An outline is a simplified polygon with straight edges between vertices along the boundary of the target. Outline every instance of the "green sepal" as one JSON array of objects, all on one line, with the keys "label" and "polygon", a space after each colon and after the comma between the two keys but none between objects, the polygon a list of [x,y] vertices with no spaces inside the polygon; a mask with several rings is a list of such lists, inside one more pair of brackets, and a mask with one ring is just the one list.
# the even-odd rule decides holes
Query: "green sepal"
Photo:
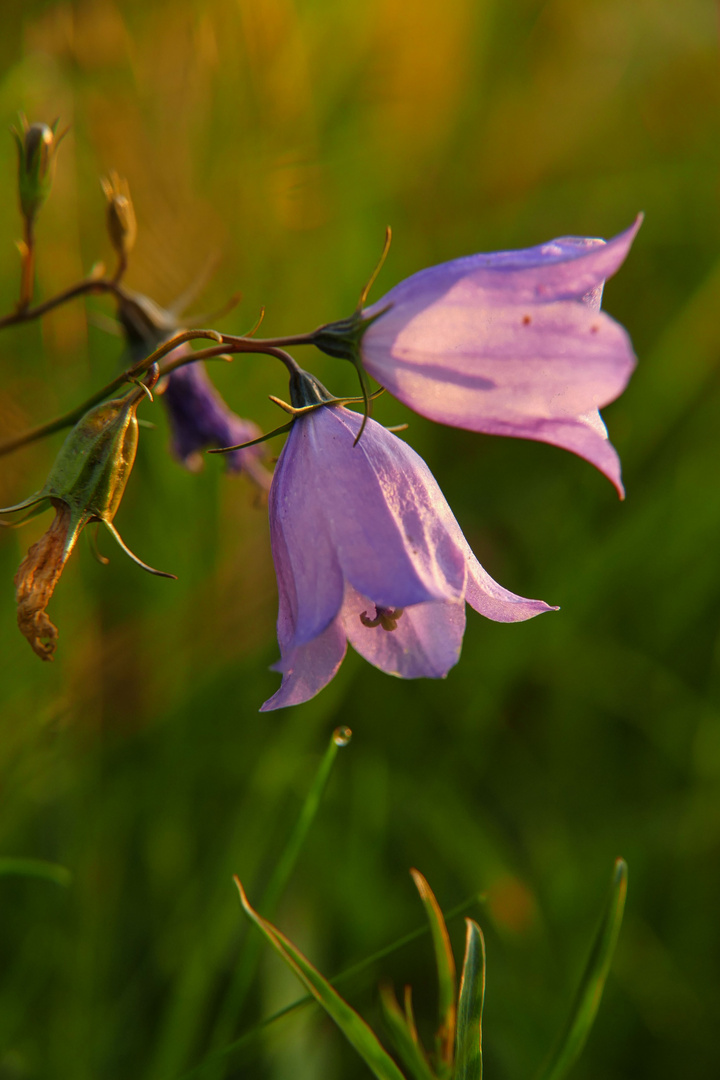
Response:
[{"label": "green sepal", "polygon": [[251,919],[312,995],[322,1006],[340,1029],[348,1041],[363,1059],[378,1080],[405,1080],[397,1066],[365,1021],[350,1007],[331,985],[290,941],[270,923],[259,915],[250,905],[239,879],[234,877],[245,913]]},{"label": "green sepal", "polygon": [[[142,569],[151,574],[173,580],[177,580],[177,575],[168,572],[164,572],[156,569],[147,564],[136,555],[132,551],[123,540],[114,524],[108,519],[102,519],[103,523],[125,554]],[[109,561],[105,558],[105,562]]]},{"label": "green sepal", "polygon": [[477,923],[470,919],[466,919],[466,945],[458,1003],[457,1030],[454,1080],[482,1080],[483,1071],[482,1054],[482,1017],[485,988],[485,946],[482,932]]},{"label": "green sepal", "polygon": [[551,1059],[541,1072],[538,1080],[562,1080],[580,1055],[590,1032],[598,1010],[621,926],[627,889],[627,864],[619,857],[615,862],[610,892],[600,926],[578,988],[569,1017]]},{"label": "green sepal", "polygon": [[0,508],[0,514],[7,514],[25,510],[29,511],[26,515],[17,521],[9,522],[0,521],[0,527],[12,528],[16,528],[31,520],[47,509],[50,504],[48,498],[41,491],[18,503],[8,507]]}]

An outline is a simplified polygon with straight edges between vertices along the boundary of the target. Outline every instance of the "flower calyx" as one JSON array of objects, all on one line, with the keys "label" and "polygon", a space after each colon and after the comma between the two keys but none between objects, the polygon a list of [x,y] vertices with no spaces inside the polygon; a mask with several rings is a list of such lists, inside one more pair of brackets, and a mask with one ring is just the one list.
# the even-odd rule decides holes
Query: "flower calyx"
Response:
[{"label": "flower calyx", "polygon": [[[207,454],[227,453],[259,444],[290,430],[295,420],[323,408],[328,407],[367,403],[385,392],[383,387],[379,388],[367,397],[335,397],[311,374],[298,368],[291,373],[290,386],[290,403],[270,394],[269,399],[292,417],[289,422],[257,438],[235,446],[208,449]],[[355,442],[359,441],[362,426]]]},{"label": "flower calyx", "polygon": [[[42,490],[16,505],[0,509],[1,514],[26,513],[20,520],[5,525],[19,526],[51,506],[55,511],[55,518],[46,533],[29,549],[15,577],[18,624],[36,654],[46,661],[53,658],[59,632],[46,615],[46,609],[65,565],[83,528],[90,522],[102,523],[129,557],[142,568],[155,575],[172,578],[176,576],[148,566],[127,547],[113,523],[135,460],[138,437],[137,406],[150,390],[145,382],[123,395],[94,407],[86,413],[66,438]],[[158,378],[156,372],[146,382]]]}]

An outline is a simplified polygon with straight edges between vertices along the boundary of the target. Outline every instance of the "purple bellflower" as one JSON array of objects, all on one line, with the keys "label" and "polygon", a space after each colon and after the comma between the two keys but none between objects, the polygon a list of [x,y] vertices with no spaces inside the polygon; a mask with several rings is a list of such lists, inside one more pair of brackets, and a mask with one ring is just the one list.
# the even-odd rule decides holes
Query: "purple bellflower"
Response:
[{"label": "purple bellflower", "polygon": [[569,450],[590,461],[613,482],[623,497],[619,460],[598,410],[621,395],[636,362],[627,331],[600,310],[603,282],[619,269],[643,220],[641,215],[629,229],[610,240],[566,236],[532,248],[464,257],[418,272],[391,289],[382,299],[343,322],[318,330],[316,344],[338,355],[337,342],[359,341],[359,362],[381,385],[411,409],[437,422],[480,432],[544,441]]},{"label": "purple bellflower", "polygon": [[444,677],[459,658],[465,624],[465,602],[487,617],[500,622],[522,621],[553,609],[541,601],[525,599],[499,586],[478,563],[427,465],[406,443],[370,419],[359,442],[355,445],[363,417],[339,405],[326,405],[296,417],[275,469],[269,500],[271,539],[279,593],[278,636],[282,660],[274,667],[283,674],[282,685],[261,711],[297,704],[312,698],[334,677],[344,657],[348,640],[365,659],[385,672],[404,678]]},{"label": "purple bellflower", "polygon": [[[167,378],[163,394],[171,430],[173,454],[191,471],[199,471],[203,461],[200,451],[213,447],[233,446],[256,439],[262,432],[254,422],[240,417],[233,413],[213,385],[201,360],[176,369]],[[261,464],[264,453],[263,446],[251,446],[231,451],[226,455],[227,471],[244,472],[263,490],[269,490],[272,475]],[[182,345],[169,356],[174,357]]]}]

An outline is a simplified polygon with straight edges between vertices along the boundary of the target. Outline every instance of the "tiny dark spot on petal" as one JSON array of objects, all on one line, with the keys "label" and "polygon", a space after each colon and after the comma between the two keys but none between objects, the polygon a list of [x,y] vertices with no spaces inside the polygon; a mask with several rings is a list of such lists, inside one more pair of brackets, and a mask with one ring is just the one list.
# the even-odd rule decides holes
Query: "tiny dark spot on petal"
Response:
[{"label": "tiny dark spot on petal", "polygon": [[531,319],[530,315],[525,314],[522,319],[523,325],[528,325],[531,323]]},{"label": "tiny dark spot on petal", "polygon": [[590,332],[594,334],[595,333],[597,333],[599,329],[598,325],[594,324],[590,327]]}]

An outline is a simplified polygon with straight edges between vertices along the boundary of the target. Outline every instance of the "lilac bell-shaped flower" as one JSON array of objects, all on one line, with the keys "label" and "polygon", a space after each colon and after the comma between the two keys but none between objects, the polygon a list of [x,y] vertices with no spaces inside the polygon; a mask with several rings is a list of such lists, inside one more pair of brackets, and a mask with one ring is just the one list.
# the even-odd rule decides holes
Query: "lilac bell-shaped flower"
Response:
[{"label": "lilac bell-shaped flower", "polygon": [[636,361],[627,331],[599,309],[604,281],[619,269],[642,222],[641,215],[629,229],[610,240],[566,236],[529,249],[472,255],[420,271],[393,288],[381,299],[344,322],[321,328],[314,337],[315,345],[335,354],[351,356],[393,395],[420,414],[438,422],[489,434],[506,435],[548,442],[584,457],[604,473],[623,495],[619,461],[598,410],[621,395]]},{"label": "lilac bell-shaped flower", "polygon": [[364,418],[340,405],[318,403],[331,398],[311,376],[294,377],[293,405],[307,410],[296,416],[275,470],[269,500],[271,539],[279,593],[278,638],[282,657],[276,668],[284,675],[280,690],[262,706],[263,711],[304,702],[315,695],[334,677],[344,657],[348,640],[364,658],[383,671],[403,678],[444,677],[459,658],[465,624],[465,602],[490,619],[501,622],[521,621],[553,609],[541,601],[524,599],[498,585],[478,563],[427,465],[406,443],[374,421],[368,420],[361,439],[355,443]]}]

